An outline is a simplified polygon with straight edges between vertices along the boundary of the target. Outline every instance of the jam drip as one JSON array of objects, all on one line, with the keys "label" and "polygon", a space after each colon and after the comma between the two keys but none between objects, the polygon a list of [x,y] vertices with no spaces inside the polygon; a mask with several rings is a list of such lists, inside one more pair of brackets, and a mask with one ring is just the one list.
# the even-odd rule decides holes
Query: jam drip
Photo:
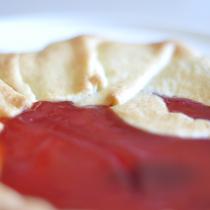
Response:
[{"label": "jam drip", "polygon": [[165,96],[161,98],[163,98],[170,112],[180,112],[185,114],[195,119],[203,119],[210,120],[210,107],[202,104],[198,102],[195,102],[189,99],[179,98],[173,97],[175,98],[170,98]]},{"label": "jam drip", "polygon": [[[2,177],[2,182],[12,187],[23,194],[45,198],[59,208],[106,210],[156,210],[165,209],[188,210],[210,210],[210,139],[206,140],[198,139],[199,140],[182,139],[174,137],[155,135],[127,125],[112,112],[110,108],[101,106],[95,107],[77,107],[68,102],[51,103],[47,102],[34,103],[32,108],[12,119],[5,121],[5,128],[0,137],[5,149],[5,159]],[[194,117],[209,119],[210,107],[205,106],[191,101],[165,98],[166,103],[171,111],[183,112]],[[187,104],[187,110],[183,105]]]}]

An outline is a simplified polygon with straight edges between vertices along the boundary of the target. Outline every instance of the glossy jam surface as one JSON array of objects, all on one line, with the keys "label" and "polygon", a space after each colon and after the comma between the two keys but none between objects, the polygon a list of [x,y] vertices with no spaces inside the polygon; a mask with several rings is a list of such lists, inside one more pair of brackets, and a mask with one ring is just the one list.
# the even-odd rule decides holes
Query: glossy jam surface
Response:
[{"label": "glossy jam surface", "polygon": [[192,101],[192,100],[180,98],[173,97],[175,98],[162,97],[167,105],[169,111],[174,112],[180,112],[185,114],[195,119],[205,119],[210,120],[210,110],[209,106],[203,105],[201,103]]},{"label": "glossy jam surface", "polygon": [[[2,181],[22,193],[44,198],[61,208],[104,210],[164,210],[168,209],[179,210],[210,210],[210,140],[184,140],[173,137],[154,135],[132,127],[123,122],[107,107],[87,107],[79,108],[68,102],[51,103],[47,102],[35,103],[31,109],[12,119],[7,121],[5,128],[0,136],[5,148],[5,158]],[[205,113],[210,114],[210,107],[199,105],[193,106],[194,102],[186,101],[194,107],[188,115],[197,113],[198,118],[203,118],[203,114],[199,114],[201,109],[205,109]],[[174,106],[175,111],[182,111],[182,105],[174,100],[167,99],[170,106]]]},{"label": "glossy jam surface", "polygon": [[0,145],[0,178],[2,174],[3,161],[4,159],[4,152],[3,147],[1,142]]}]

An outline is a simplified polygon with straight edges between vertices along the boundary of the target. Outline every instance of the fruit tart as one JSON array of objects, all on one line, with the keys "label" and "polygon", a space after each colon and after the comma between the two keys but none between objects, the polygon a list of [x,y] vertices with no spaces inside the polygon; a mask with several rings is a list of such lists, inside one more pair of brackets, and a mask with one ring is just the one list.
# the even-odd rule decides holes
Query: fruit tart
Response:
[{"label": "fruit tart", "polygon": [[210,59],[203,56],[198,52],[183,44],[175,41],[165,41],[157,43],[137,44],[116,42],[93,36],[81,36],[69,40],[53,44],[38,52],[15,54],[0,54],[0,61],[0,210],[53,210],[57,209],[76,210],[210,210]]}]

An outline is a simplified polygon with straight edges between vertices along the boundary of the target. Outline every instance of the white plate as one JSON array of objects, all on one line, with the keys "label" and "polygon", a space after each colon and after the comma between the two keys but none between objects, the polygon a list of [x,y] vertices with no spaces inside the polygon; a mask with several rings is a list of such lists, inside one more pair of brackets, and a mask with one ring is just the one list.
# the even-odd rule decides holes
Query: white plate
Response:
[{"label": "white plate", "polygon": [[108,23],[100,25],[98,20],[86,20],[83,18],[74,17],[70,16],[58,17],[50,15],[52,16],[38,17],[26,16],[9,18],[0,20],[0,52],[29,51],[37,50],[54,41],[66,39],[81,34],[93,34],[117,40],[133,42],[146,42],[170,39],[183,41],[199,49],[204,53],[210,55],[210,36],[198,33],[167,29],[140,27],[142,26],[134,27],[110,27]]}]

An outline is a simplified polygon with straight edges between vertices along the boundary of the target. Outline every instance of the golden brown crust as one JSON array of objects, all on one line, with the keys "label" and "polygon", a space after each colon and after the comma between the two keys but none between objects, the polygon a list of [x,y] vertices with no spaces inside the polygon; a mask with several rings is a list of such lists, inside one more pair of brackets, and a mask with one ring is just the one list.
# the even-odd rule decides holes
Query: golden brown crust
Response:
[{"label": "golden brown crust", "polygon": [[173,41],[175,40],[171,41],[176,47],[174,53],[173,57],[177,58],[181,58],[183,57],[187,58],[188,57],[193,57],[198,56],[201,54],[195,49],[193,49],[185,43],[184,43],[180,41]]}]

